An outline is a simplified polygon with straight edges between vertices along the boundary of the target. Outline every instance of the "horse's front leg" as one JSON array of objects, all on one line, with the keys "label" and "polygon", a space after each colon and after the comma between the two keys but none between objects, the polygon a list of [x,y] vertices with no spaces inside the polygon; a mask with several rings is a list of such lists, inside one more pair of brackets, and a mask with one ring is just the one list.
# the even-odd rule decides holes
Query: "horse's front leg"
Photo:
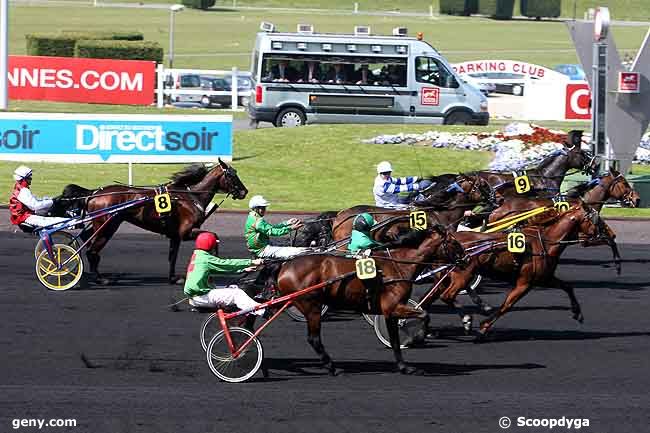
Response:
[{"label": "horse's front leg", "polygon": [[336,375],[336,370],[333,361],[325,349],[321,339],[321,310],[322,305],[318,303],[317,309],[313,304],[303,311],[301,311],[307,320],[308,334],[308,341],[314,350],[318,355],[324,367],[328,370],[331,375]]},{"label": "horse's front leg", "polygon": [[578,321],[579,323],[583,323],[584,319],[581,309],[581,307],[574,292],[574,287],[570,284],[557,278],[558,277],[553,276],[548,282],[546,286],[560,289],[566,292],[569,297],[571,304],[571,310],[574,319]]},{"label": "horse's front leg", "polygon": [[180,284],[184,283],[184,277],[177,277],[175,273],[175,269],[178,253],[180,246],[181,241],[180,237],[171,237],[169,244],[169,256],[168,254],[169,270],[168,278],[170,284]]},{"label": "horse's front leg", "polygon": [[393,350],[394,355],[398,371],[403,374],[414,374],[418,371],[415,367],[407,365],[404,361],[402,356],[401,347],[399,336],[398,325],[398,318],[391,316],[386,318],[385,318],[388,331],[389,335],[390,343]]}]

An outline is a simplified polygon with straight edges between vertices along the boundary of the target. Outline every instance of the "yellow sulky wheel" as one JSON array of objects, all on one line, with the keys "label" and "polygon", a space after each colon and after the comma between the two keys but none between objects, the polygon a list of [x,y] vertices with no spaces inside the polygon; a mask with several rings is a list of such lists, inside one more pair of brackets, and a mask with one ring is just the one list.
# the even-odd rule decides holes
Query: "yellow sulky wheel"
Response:
[{"label": "yellow sulky wheel", "polygon": [[[64,244],[54,244],[52,248],[54,257],[54,262],[49,256],[47,250],[42,250],[36,260],[36,274],[40,282],[49,289],[61,291],[69,289],[75,286],[81,278],[83,273],[83,261],[81,258],[71,246]],[[57,269],[59,263],[66,263],[61,269]]]},{"label": "yellow sulky wheel", "polygon": [[[79,247],[79,242],[75,239],[73,235],[65,231],[59,231],[51,234],[52,244],[65,244],[71,246],[76,249],[80,248]],[[41,252],[46,249],[43,240],[39,239],[37,243],[34,252],[34,256],[36,260]]]}]

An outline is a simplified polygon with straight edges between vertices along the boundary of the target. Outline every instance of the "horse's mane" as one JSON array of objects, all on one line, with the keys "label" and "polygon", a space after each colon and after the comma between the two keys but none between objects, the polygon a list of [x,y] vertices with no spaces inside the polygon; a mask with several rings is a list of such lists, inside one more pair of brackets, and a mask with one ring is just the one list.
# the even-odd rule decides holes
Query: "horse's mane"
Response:
[{"label": "horse's mane", "polygon": [[390,243],[390,247],[397,247],[416,248],[429,236],[435,231],[442,233],[446,230],[443,225],[436,225],[426,230],[410,230],[400,233],[394,241]]},{"label": "horse's mane", "polygon": [[186,167],[182,170],[173,174],[171,177],[171,183],[178,186],[192,186],[196,184],[205,178],[209,171],[205,164],[197,163]]},{"label": "horse's mane", "polygon": [[554,151],[545,157],[535,168],[540,169],[546,168],[549,165],[554,162],[556,157],[559,155],[565,155],[566,150],[560,149]]},{"label": "horse's mane", "polygon": [[599,179],[595,179],[587,182],[584,182],[573,187],[566,192],[566,197],[571,198],[578,198],[595,187],[598,183]]}]

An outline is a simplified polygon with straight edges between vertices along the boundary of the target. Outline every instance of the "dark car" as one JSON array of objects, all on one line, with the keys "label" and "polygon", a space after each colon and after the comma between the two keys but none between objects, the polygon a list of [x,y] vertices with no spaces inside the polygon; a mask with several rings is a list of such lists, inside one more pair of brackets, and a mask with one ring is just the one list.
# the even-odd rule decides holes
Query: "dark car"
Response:
[{"label": "dark car", "polygon": [[[231,81],[229,78],[225,78],[205,76],[201,76],[201,88],[205,90],[231,92]],[[232,103],[232,98],[230,92],[229,94],[211,95],[204,95],[200,98],[200,102],[203,107],[209,107],[215,104],[219,105],[223,108],[230,108]],[[238,92],[241,92],[250,90],[250,80],[247,89],[245,83],[246,77],[238,77]],[[248,104],[248,96],[238,96],[238,105],[240,106]]]}]

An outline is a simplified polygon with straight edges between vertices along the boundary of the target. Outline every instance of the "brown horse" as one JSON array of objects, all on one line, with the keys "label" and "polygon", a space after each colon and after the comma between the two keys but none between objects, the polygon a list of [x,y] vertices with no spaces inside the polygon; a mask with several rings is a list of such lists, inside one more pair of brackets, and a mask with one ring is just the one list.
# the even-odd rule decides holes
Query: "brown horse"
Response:
[{"label": "brown horse", "polygon": [[[494,196],[494,192],[487,182],[479,176],[459,175],[454,183],[428,197],[424,200],[418,201],[414,209],[391,209],[365,205],[356,206],[339,212],[332,224],[332,240],[338,241],[348,238],[352,230],[352,224],[355,216],[364,212],[370,213],[378,224],[372,231],[374,238],[381,242],[395,237],[395,230],[399,230],[401,226],[392,223],[400,220],[403,226],[408,227],[410,211],[415,210],[423,210],[427,215],[429,225],[441,224],[456,229],[465,211],[474,207],[480,203],[490,203]],[[381,223],[385,221],[391,224]],[[390,227],[393,231],[389,232]]]},{"label": "brown horse", "polygon": [[[598,162],[590,153],[581,149],[578,145],[568,146],[565,143],[565,147],[552,153],[539,163],[537,167],[525,171],[529,179],[532,192],[552,194],[559,193],[561,185],[568,171],[572,169],[580,170],[590,174],[597,170]],[[476,173],[487,180],[493,188],[497,189],[498,194],[502,197],[516,195],[513,174],[509,172],[480,171]]]},{"label": "brown horse", "polygon": [[293,293],[303,288],[331,280],[335,280],[322,290],[311,292],[296,299],[295,304],[307,320],[308,334],[308,341],[330,373],[335,373],[335,368],[321,341],[321,310],[323,304],[375,314],[383,314],[386,320],[391,342],[398,369],[401,373],[409,374],[416,372],[414,368],[406,365],[402,357],[397,324],[399,318],[419,317],[423,319],[426,317],[422,312],[406,305],[412,290],[412,281],[426,265],[434,259],[456,262],[463,254],[461,246],[447,230],[441,226],[435,226],[428,230],[414,231],[401,238],[399,242],[403,247],[377,252],[372,255],[376,263],[377,278],[369,280],[360,280],[355,273],[355,259],[333,255],[308,255],[296,257],[280,266],[276,285],[282,295]]},{"label": "brown horse", "polygon": [[[175,265],[181,240],[190,240],[194,235],[193,230],[199,229],[204,221],[211,213],[209,206],[215,194],[219,192],[230,194],[235,199],[244,199],[248,191],[237,175],[235,169],[219,159],[219,163],[210,169],[202,164],[194,164],[175,174],[170,182],[162,186],[162,191],[170,194],[172,210],[162,215],[156,211],[153,200],[141,205],[130,208],[112,217],[99,217],[92,221],[92,233],[100,230],[90,244],[87,253],[90,266],[90,271],[98,282],[107,283],[100,275],[98,269],[100,258],[99,253],[115,233],[122,222],[126,221],[143,229],[165,235],[170,239],[169,254],[169,280],[171,284],[178,281],[175,272]],[[153,197],[158,193],[154,187],[133,187],[122,185],[110,185],[93,191],[69,184],[64,191],[63,197],[72,201],[79,196],[88,196],[85,202],[85,211],[91,212],[144,197]]]},{"label": "brown horse", "polygon": [[570,243],[577,241],[579,233],[591,237],[600,237],[600,217],[596,211],[581,203],[572,207],[563,214],[559,214],[545,226],[524,227],[521,231],[525,236],[526,248],[525,253],[512,253],[507,250],[507,233],[502,232],[492,233],[460,232],[455,235],[467,252],[476,247],[488,247],[474,256],[464,269],[457,268],[448,277],[450,283],[441,285],[427,301],[426,306],[438,298],[452,307],[457,308],[455,301],[457,295],[473,278],[476,273],[498,280],[514,283],[514,287],[510,290],[501,306],[487,319],[481,323],[477,340],[481,340],[497,320],[508,311],[535,285],[560,289],[566,292],[570,298],[573,317],[581,323],[584,319],[572,285],[555,277],[555,271],[561,254]]}]

